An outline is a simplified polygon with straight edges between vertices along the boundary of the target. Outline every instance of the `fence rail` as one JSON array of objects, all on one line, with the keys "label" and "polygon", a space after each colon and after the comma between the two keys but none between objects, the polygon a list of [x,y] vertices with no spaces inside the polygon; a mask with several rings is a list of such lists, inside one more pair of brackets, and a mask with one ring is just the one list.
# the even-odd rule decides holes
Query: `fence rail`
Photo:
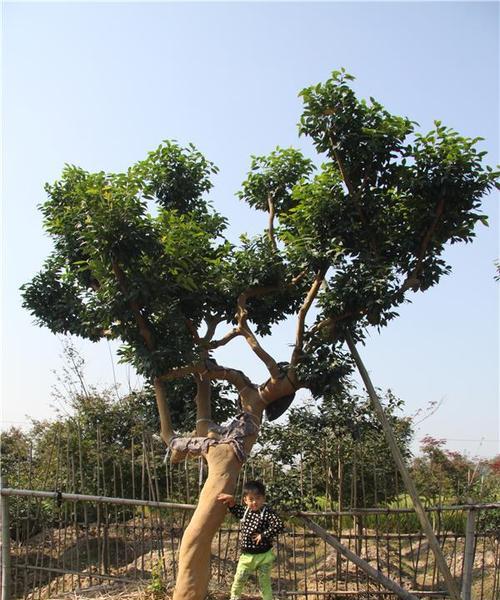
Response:
[{"label": "fence rail", "polygon": [[[3,510],[2,531],[7,531],[10,544],[10,578],[3,577],[3,600],[10,598],[56,598],[62,594],[104,582],[162,581],[168,587],[176,578],[179,544],[193,504],[165,502],[4,488],[1,492],[3,504],[8,506],[11,519],[10,528]],[[423,598],[446,598],[447,594],[428,544],[410,508],[371,509],[300,513],[316,522],[369,565],[412,595]],[[278,557],[273,575],[277,597],[298,599],[383,598],[388,599],[397,597],[303,524],[298,514],[288,514],[286,531],[277,539],[276,550]],[[436,535],[457,585],[468,585],[473,600],[497,600],[500,592],[500,504],[428,507]],[[212,549],[212,580],[218,590],[230,586],[238,555],[239,530],[228,518],[214,539]]]}]

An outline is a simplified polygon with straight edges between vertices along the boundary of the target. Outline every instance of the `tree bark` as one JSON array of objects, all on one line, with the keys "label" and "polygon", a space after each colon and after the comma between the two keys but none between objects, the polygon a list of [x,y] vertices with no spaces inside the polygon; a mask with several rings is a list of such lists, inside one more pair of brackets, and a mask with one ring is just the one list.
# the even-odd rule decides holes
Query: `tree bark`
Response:
[{"label": "tree bark", "polygon": [[157,406],[160,419],[161,433],[161,437],[167,446],[174,433],[168,402],[164,386],[160,378],[156,377],[153,381]]},{"label": "tree bark", "polygon": [[[228,444],[219,444],[210,448],[206,456],[208,467],[208,476],[201,492],[197,507],[183,536],[179,554],[179,567],[173,600],[205,600],[210,578],[210,560],[212,539],[225,518],[227,508],[216,499],[219,493],[234,493],[239,471],[242,465]],[[245,409],[252,414],[260,421],[262,415],[263,405],[258,399],[256,390],[249,390],[249,394],[242,398]],[[255,442],[257,434],[246,437],[244,446],[247,456]]]},{"label": "tree bark", "polygon": [[222,523],[226,514],[226,507],[216,499],[219,493],[234,493],[237,479],[241,466],[229,445],[222,444],[210,448],[207,457],[209,468],[208,476],[201,493],[197,507],[188,526],[183,534],[179,556],[179,567],[173,600],[205,600],[210,578],[210,560],[212,539]]},{"label": "tree bark", "polygon": [[208,426],[211,419],[211,384],[208,376],[204,377],[200,375],[195,375],[195,378],[197,386],[197,393],[195,399],[197,409],[196,410],[197,417],[196,426],[196,436],[207,436],[208,432]]},{"label": "tree bark", "polygon": [[[219,493],[234,493],[239,473],[242,466],[229,444],[222,443],[210,447],[205,457],[208,465],[208,475],[200,495],[197,507],[182,538],[179,555],[179,567],[173,600],[205,600],[210,576],[210,560],[212,540],[224,520],[227,508],[216,500]],[[259,424],[266,406],[277,400],[294,392],[297,386],[292,382],[298,383],[294,369],[289,369],[288,376],[275,380],[271,379],[259,389],[241,372],[214,364],[205,363],[206,371],[197,373],[198,394],[196,398],[198,419],[203,419],[197,428],[197,433],[203,430],[209,415],[209,397],[210,389],[209,378],[226,380],[235,385],[239,393],[242,410],[252,415]],[[244,453],[248,456],[258,436],[257,432],[246,437],[244,441]],[[164,374],[163,379],[176,375]],[[157,378],[160,384],[162,378]]]}]

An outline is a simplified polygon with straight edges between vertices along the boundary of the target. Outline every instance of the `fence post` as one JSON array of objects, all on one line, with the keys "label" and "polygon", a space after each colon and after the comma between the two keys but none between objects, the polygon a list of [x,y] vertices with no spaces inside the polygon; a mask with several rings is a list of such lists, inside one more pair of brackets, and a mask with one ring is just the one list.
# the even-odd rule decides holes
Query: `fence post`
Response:
[{"label": "fence post", "polygon": [[475,549],[475,530],[476,516],[474,508],[469,508],[467,515],[465,540],[463,573],[462,586],[462,600],[471,600],[472,577]]},{"label": "fence post", "polygon": [[10,533],[9,510],[9,497],[1,494],[5,481],[3,483],[0,475],[0,501],[1,509],[0,513],[1,523],[1,573],[2,577],[1,584],[1,600],[10,600],[11,577],[10,560]]}]

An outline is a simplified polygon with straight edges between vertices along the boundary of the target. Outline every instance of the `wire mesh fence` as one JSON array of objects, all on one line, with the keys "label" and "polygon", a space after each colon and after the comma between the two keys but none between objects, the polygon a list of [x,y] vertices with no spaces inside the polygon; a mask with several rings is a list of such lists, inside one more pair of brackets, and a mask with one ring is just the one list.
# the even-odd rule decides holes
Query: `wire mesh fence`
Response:
[{"label": "wire mesh fence", "polygon": [[[180,541],[193,507],[164,503],[132,501],[126,505],[122,499],[97,498],[82,500],[65,494],[7,490],[13,516],[18,499],[28,502],[27,515],[15,521],[15,531],[11,531],[11,597],[28,599],[55,598],[65,593],[104,582],[130,582],[140,580],[167,587],[175,582]],[[304,513],[334,535],[348,548],[403,588],[420,597],[448,597],[426,539],[418,529],[411,509],[366,509],[356,511]],[[286,516],[286,529],[276,542],[275,550],[278,558],[273,571],[274,587],[277,596],[283,598],[396,598],[364,572],[305,526],[297,514]],[[488,526],[500,511],[498,505],[472,507],[458,506],[429,509],[436,525],[436,533],[453,576],[460,585],[464,574],[465,531],[460,526],[466,521],[467,511],[473,510],[477,514],[472,569],[472,598],[479,600],[497,600],[500,594],[500,542],[498,531]],[[212,546],[212,584],[218,590],[230,588],[238,556],[239,528],[229,517],[214,539]],[[31,531],[34,517],[43,509],[50,507],[51,518],[43,521],[36,532]]]}]

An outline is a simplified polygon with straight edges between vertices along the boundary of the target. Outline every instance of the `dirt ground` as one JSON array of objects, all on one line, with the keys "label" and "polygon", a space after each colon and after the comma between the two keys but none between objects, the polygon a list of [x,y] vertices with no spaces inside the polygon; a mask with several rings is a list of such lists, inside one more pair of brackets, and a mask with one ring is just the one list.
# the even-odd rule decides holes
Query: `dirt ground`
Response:
[{"label": "dirt ground", "polygon": [[[112,584],[110,585],[95,586],[78,592],[70,592],[53,597],[53,600],[86,600],[90,599],[113,600],[171,600],[172,596],[170,592],[166,591],[162,592],[152,592],[148,587],[143,584]],[[229,595],[226,593],[213,592],[208,595],[207,600],[229,600]],[[243,595],[243,600],[260,600],[260,596]]]},{"label": "dirt ground", "polygon": [[[171,600],[175,569],[174,563],[176,547],[168,548],[161,555],[154,547],[153,541],[146,538],[134,549],[134,540],[109,537],[111,556],[109,575],[116,578],[129,578],[130,582],[108,581],[97,583],[95,577],[78,576],[69,574],[51,576],[50,569],[25,573],[21,567],[23,562],[37,564],[49,565],[62,570],[79,557],[83,568],[93,565],[84,561],[88,539],[80,540],[70,531],[58,530],[43,533],[35,539],[31,551],[23,547],[14,550],[14,560],[19,560],[17,588],[28,592],[27,597],[58,600],[102,599],[113,600]],[[359,582],[364,586],[363,577],[359,578],[354,565],[343,558],[339,561],[336,551],[311,538],[299,536],[282,546],[278,562],[282,568],[273,575],[281,584],[278,589],[299,592],[294,600],[303,600],[300,590],[334,586],[340,581],[342,588],[355,589]],[[426,541],[418,545],[409,543],[392,549],[389,557],[389,543],[377,545],[375,540],[367,540],[361,550],[393,575],[399,572],[403,574],[405,586],[411,586],[415,567],[419,564],[418,573],[419,583],[429,585],[435,567]],[[220,570],[213,578],[213,585],[206,600],[229,600],[228,592],[234,572],[238,551],[236,537],[225,534],[214,540],[213,551],[214,557],[221,556]],[[498,545],[492,538],[478,547],[474,564],[473,598],[495,598]],[[450,563],[457,574],[461,574],[463,550],[450,538],[443,546]],[[155,573],[160,562],[169,576],[167,583]],[[257,587],[250,585],[245,600],[257,600]],[[62,547],[55,543],[58,538],[64,541]],[[73,591],[62,591],[74,588],[76,584],[82,587]],[[94,560],[96,552],[88,556]],[[136,558],[129,563],[131,555]],[[140,550],[145,553],[139,557]],[[61,548],[64,552],[61,560]]]}]

